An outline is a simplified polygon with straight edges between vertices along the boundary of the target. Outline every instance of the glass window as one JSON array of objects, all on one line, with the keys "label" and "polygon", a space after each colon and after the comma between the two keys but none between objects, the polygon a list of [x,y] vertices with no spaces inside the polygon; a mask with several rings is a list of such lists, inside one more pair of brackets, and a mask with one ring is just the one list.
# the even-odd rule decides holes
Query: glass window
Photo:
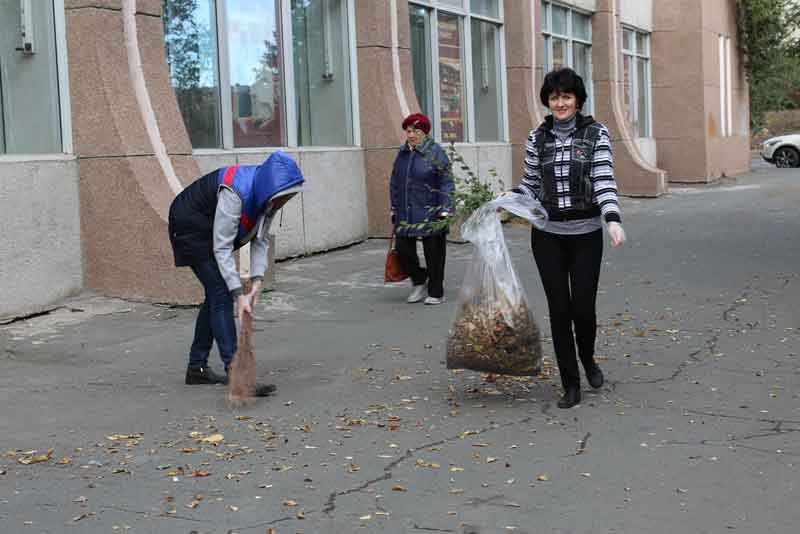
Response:
[{"label": "glass window", "polygon": [[489,17],[499,17],[499,9],[498,0],[471,0],[470,6],[472,13],[482,15]]},{"label": "glass window", "polygon": [[566,40],[554,38],[552,41],[552,66],[549,70],[553,70],[561,68],[570,64],[567,59],[567,50],[568,44]]},{"label": "glass window", "polygon": [[[431,59],[430,26],[430,10],[413,4],[409,4],[412,64],[415,92],[422,112],[431,118],[433,115],[433,88]],[[436,125],[433,126],[436,131]]]},{"label": "glass window", "polygon": [[437,1],[435,2],[444,6],[449,6],[461,9],[463,8],[464,2],[463,0],[434,0]]},{"label": "glass window", "polygon": [[221,147],[220,104],[215,7],[213,0],[197,0],[190,3],[168,0],[164,3],[163,16],[165,28],[166,56],[169,64],[172,83],[180,110],[193,147],[198,148],[208,148]]},{"label": "glass window", "polygon": [[587,41],[591,41],[591,20],[589,16],[573,11],[572,14],[572,35],[577,39]]},{"label": "glass window", "polygon": [[496,141],[501,139],[502,116],[501,83],[499,68],[500,63],[499,30],[497,25],[489,22],[472,19],[472,29],[473,98],[475,113],[476,141]]},{"label": "glass window", "polygon": [[352,144],[352,105],[350,76],[349,43],[345,0],[292,0],[292,17],[294,56],[294,69],[298,132],[298,141],[301,146],[320,145],[331,146]]},{"label": "glass window", "polygon": [[650,137],[650,77],[649,34],[623,27],[623,81],[622,85],[625,116],[631,126],[633,134],[639,137]]},{"label": "glass window", "polygon": [[[55,16],[53,2],[41,0],[22,3],[18,1],[0,0],[0,105],[0,153],[57,153],[62,151],[61,125],[55,27]],[[22,5],[31,7],[30,13],[23,17]]]},{"label": "glass window", "polygon": [[552,33],[563,35],[567,35],[567,18],[568,12],[566,8],[558,6],[552,6],[551,18],[552,20]]},{"label": "glass window", "polygon": [[440,95],[441,137],[444,142],[457,142],[465,140],[465,109],[463,75],[463,65],[461,57],[461,38],[460,17],[446,13],[440,12],[438,18],[439,77]]},{"label": "glass window", "polygon": [[584,80],[587,92],[587,100],[583,108],[584,113],[592,113],[593,107],[593,98],[591,48],[591,17],[580,12],[543,0],[540,13],[543,37],[543,76],[550,71],[564,67],[569,67],[575,70]]},{"label": "glass window", "polygon": [[[502,141],[505,137],[505,118],[503,52],[503,34],[501,6],[499,0],[409,0],[412,67],[415,91],[422,111],[431,117],[434,137],[444,143]],[[451,11],[452,6],[466,10],[463,14]]]},{"label": "glass window", "polygon": [[[308,145],[349,145],[354,143],[353,103],[351,65],[350,20],[348,16],[348,0],[162,0],[167,54],[174,89],[194,148],[213,148],[266,147]],[[287,108],[296,118],[296,128],[287,128]],[[287,87],[287,69],[293,76],[293,83]],[[284,15],[292,27],[288,29],[282,25]]]},{"label": "glass window", "polygon": [[282,75],[280,63],[280,37],[278,33],[278,22],[279,14],[275,0],[226,0],[226,13],[229,73],[231,92],[233,143],[235,147],[264,147],[285,145],[285,138],[282,117]]}]

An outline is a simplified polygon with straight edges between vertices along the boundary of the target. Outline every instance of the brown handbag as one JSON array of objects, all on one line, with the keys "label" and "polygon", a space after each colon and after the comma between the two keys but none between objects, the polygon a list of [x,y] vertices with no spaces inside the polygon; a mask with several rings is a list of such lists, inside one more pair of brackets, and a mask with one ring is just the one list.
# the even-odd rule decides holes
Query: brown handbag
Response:
[{"label": "brown handbag", "polygon": [[384,276],[384,282],[386,283],[403,281],[409,277],[409,276],[404,270],[401,263],[399,254],[395,247],[395,234],[393,233],[390,240],[388,253],[387,253]]}]

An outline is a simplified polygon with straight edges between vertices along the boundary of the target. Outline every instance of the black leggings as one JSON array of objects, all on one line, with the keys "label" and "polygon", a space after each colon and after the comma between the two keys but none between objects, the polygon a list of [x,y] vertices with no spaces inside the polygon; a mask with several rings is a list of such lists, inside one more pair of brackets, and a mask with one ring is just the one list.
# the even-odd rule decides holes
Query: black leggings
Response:
[{"label": "black leggings", "polygon": [[[563,388],[581,387],[575,347],[577,340],[577,352],[585,369],[594,367],[594,353],[596,334],[596,300],[603,247],[602,230],[576,235],[563,235],[544,232],[533,228],[531,240],[533,253],[540,275],[548,302],[553,342]],[[572,328],[574,323],[575,337]]]},{"label": "black leggings", "polygon": [[443,284],[446,255],[446,234],[442,233],[422,238],[426,268],[421,268],[417,252],[417,237],[408,237],[396,236],[396,248],[399,254],[401,264],[412,280],[414,285],[421,285],[427,283],[429,296],[437,298],[443,297]]}]

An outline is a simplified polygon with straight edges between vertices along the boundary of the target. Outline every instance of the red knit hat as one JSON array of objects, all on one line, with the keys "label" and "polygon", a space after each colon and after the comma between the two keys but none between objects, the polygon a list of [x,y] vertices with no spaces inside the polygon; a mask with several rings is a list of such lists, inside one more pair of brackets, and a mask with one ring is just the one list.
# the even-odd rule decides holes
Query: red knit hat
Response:
[{"label": "red knit hat", "polygon": [[408,116],[403,120],[402,125],[403,130],[407,129],[410,125],[422,131],[426,134],[430,133],[431,127],[431,123],[428,117],[421,113],[415,113]]}]

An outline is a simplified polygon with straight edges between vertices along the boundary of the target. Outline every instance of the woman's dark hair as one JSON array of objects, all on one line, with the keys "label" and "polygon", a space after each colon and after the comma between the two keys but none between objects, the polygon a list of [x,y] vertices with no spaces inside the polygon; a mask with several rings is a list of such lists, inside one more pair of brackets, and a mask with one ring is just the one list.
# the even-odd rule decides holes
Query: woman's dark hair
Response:
[{"label": "woman's dark hair", "polygon": [[577,100],[577,107],[580,111],[587,99],[587,94],[582,77],[570,68],[565,67],[551,71],[546,75],[540,91],[540,100],[545,107],[549,107],[549,98],[552,93],[570,93],[574,94]]}]

